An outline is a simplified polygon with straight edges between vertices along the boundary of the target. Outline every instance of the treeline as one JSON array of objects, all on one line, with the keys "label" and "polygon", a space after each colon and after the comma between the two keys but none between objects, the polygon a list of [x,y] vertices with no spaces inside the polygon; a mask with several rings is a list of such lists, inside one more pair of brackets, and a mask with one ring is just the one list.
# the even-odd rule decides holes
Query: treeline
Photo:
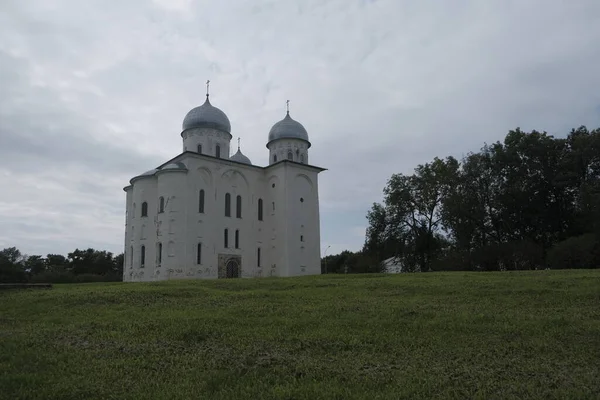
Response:
[{"label": "treeline", "polygon": [[55,254],[49,254],[45,257],[37,255],[25,256],[15,247],[0,250],[0,283],[28,282],[35,283],[66,283],[112,281],[121,281],[123,272],[123,253],[115,256],[110,252],[97,250],[90,248],[86,250],[77,249],[66,256]]},{"label": "treeline", "polygon": [[355,257],[368,257],[377,263],[393,256],[405,271],[458,270],[509,270],[555,268],[600,268],[600,129],[590,131],[583,126],[571,131],[566,138],[556,138],[544,132],[524,132],[518,129],[509,132],[503,142],[486,145],[478,152],[468,154],[460,161],[452,157],[438,158],[417,167],[411,175],[393,174],[384,189],[384,201],[373,205],[367,216],[369,224],[364,247]]}]

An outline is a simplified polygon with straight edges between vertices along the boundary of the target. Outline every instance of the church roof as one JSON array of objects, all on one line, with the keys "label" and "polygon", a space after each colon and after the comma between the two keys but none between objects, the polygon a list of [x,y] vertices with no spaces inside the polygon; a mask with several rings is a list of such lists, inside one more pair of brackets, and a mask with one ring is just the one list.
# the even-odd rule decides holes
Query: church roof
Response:
[{"label": "church roof", "polygon": [[202,105],[194,108],[188,112],[184,119],[182,126],[182,130],[184,131],[188,129],[199,128],[211,128],[218,129],[227,133],[231,133],[231,127],[229,119],[223,111],[211,105],[207,94],[205,103]]},{"label": "church roof", "polygon": [[270,142],[279,139],[299,139],[308,142],[310,148],[310,144],[307,131],[302,124],[296,121],[291,118],[288,111],[284,119],[274,124],[269,133],[267,147]]}]

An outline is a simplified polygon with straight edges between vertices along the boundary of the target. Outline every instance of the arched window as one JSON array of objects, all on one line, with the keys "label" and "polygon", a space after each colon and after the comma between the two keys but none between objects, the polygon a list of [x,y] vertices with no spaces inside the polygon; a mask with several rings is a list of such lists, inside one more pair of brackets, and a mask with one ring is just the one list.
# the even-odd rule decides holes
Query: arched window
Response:
[{"label": "arched window", "polygon": [[215,150],[216,148],[215,153],[217,158],[220,158],[221,154],[221,149],[219,145],[217,143]]},{"label": "arched window", "polygon": [[225,215],[226,217],[230,217],[231,215],[231,197],[229,193],[226,193],[225,198]]},{"label": "arched window", "polygon": [[236,217],[238,218],[242,218],[242,197],[239,195],[237,195],[236,200]]},{"label": "arched window", "polygon": [[205,192],[202,188],[199,192],[199,213],[204,213],[205,199]]},{"label": "arched window", "polygon": [[293,160],[293,155],[292,151],[288,151],[287,158],[289,160]]},{"label": "arched window", "polygon": [[143,244],[141,247],[140,258],[141,269],[142,268],[145,266],[145,247]]},{"label": "arched window", "polygon": [[300,241],[303,242],[304,242],[304,237],[302,234],[300,237]]},{"label": "arched window", "polygon": [[260,246],[257,250],[257,266],[260,267],[261,265],[261,250]]},{"label": "arched window", "polygon": [[163,213],[164,211],[165,202],[164,201],[164,197],[161,196],[159,199],[159,213]]},{"label": "arched window", "polygon": [[238,249],[239,249],[239,230],[236,230],[235,233],[235,248]]},{"label": "arched window", "polygon": [[141,217],[147,217],[148,210],[148,206],[147,202],[143,202],[141,208]]},{"label": "arched window", "polygon": [[304,163],[304,154],[301,154],[300,157],[300,162],[303,163]]},{"label": "arched window", "polygon": [[202,243],[198,243],[197,246],[197,259],[196,261],[198,265],[202,264]]},{"label": "arched window", "polygon": [[274,163],[277,162],[277,155],[273,155],[273,161]]},{"label": "arched window", "polygon": [[272,202],[272,211],[275,211],[275,202]]},{"label": "arched window", "polygon": [[263,220],[263,200],[259,198],[258,201],[258,220],[261,221]]},{"label": "arched window", "polygon": [[228,248],[228,229],[225,229],[224,232],[224,247],[227,248]]},{"label": "arched window", "polygon": [[158,243],[157,250],[157,263],[160,267],[162,260],[162,243]]},{"label": "arched window", "polygon": [[202,145],[200,144],[198,144],[197,149],[197,153],[202,154]]}]

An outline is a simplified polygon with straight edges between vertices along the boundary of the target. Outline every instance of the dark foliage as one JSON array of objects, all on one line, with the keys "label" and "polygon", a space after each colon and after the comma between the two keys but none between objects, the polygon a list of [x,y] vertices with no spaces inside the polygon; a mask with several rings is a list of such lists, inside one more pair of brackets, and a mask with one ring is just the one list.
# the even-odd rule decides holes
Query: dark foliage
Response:
[{"label": "dark foliage", "polygon": [[417,167],[412,175],[394,174],[385,186],[383,204],[374,204],[367,216],[369,224],[362,254],[372,257],[377,263],[393,256],[397,258],[405,271],[456,270],[472,270],[476,271],[557,268],[600,268],[600,129],[589,131],[585,126],[571,131],[566,138],[556,138],[544,132],[533,131],[528,133],[517,129],[509,132],[503,142],[486,145],[477,153],[470,153],[459,162],[451,157],[444,160],[436,158],[431,162]]},{"label": "dark foliage", "polygon": [[77,249],[66,257],[54,254],[49,254],[45,257],[37,255],[30,256],[22,255],[18,249],[12,247],[0,251],[0,282],[5,283],[23,282],[46,283],[78,283],[85,282],[118,281],[122,280],[123,254],[115,256],[109,252],[91,249],[83,250]]}]

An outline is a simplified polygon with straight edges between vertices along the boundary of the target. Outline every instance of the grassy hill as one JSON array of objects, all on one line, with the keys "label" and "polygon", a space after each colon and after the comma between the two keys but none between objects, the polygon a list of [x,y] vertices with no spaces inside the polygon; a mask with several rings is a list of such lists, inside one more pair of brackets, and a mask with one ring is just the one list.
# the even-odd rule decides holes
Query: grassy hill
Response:
[{"label": "grassy hill", "polygon": [[326,276],[280,279],[197,281],[57,285],[51,290],[4,291],[0,293],[0,399],[333,399],[530,398],[591,399],[600,397],[600,270],[496,273],[437,273],[394,275]]}]

